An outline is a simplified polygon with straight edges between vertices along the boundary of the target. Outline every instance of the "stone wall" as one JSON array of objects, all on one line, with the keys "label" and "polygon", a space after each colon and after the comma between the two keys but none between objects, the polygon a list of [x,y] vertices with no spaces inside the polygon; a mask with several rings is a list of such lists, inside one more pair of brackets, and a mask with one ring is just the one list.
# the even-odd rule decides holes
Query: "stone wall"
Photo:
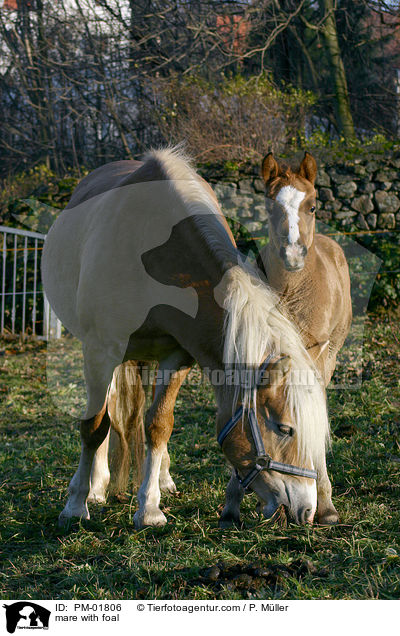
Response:
[{"label": "stone wall", "polygon": [[[344,230],[388,230],[400,228],[400,157],[390,157],[378,156],[378,157],[357,158],[349,161],[320,165],[316,182],[317,195],[317,218]],[[266,218],[264,199],[264,183],[257,173],[257,167],[245,174],[232,174],[228,176],[223,175],[215,178],[212,171],[203,171],[204,176],[212,183],[221,203],[224,213],[245,223],[250,232],[260,231]]]}]

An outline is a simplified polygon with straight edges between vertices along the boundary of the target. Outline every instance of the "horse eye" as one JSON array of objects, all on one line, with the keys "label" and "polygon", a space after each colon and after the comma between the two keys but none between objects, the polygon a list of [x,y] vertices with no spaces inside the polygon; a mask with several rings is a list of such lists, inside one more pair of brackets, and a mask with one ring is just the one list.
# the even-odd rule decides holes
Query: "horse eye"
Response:
[{"label": "horse eye", "polygon": [[281,424],[279,426],[278,424],[279,431],[284,435],[288,436],[292,436],[293,434],[293,428],[287,425]]},{"label": "horse eye", "polygon": [[316,207],[314,206],[313,205],[310,209],[310,212],[313,214],[315,211]]}]

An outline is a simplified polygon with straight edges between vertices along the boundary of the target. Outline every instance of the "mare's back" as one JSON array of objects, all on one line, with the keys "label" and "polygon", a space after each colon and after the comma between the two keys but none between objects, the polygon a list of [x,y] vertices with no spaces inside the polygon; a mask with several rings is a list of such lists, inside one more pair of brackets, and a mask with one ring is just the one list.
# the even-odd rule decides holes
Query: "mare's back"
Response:
[{"label": "mare's back", "polygon": [[155,162],[148,162],[145,164],[139,161],[131,160],[124,160],[109,163],[98,168],[82,179],[74,191],[66,209],[72,208],[95,196],[116,188],[131,184],[149,181],[165,179]]}]

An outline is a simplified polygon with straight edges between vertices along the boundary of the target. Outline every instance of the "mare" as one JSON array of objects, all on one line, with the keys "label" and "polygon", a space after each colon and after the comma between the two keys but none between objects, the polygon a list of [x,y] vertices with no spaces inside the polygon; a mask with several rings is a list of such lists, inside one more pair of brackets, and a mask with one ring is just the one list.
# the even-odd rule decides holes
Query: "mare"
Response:
[{"label": "mare", "polygon": [[[42,258],[42,275],[45,292],[56,314],[82,343],[88,406],[80,424],[81,454],[78,468],[71,481],[68,500],[58,520],[63,525],[73,517],[89,518],[88,501],[102,501],[109,479],[107,452],[110,423],[120,437],[124,418],[139,423],[140,417],[132,413],[136,400],[128,392],[140,393],[140,385],[130,386],[133,377],[139,378],[134,360],[156,360],[159,364],[153,403],[147,412],[145,429],[148,449],[143,482],[138,493],[139,507],[135,515],[136,527],[163,525],[167,521],[160,507],[161,490],[176,489],[169,472],[168,443],[172,430],[175,398],[194,361],[209,375],[217,403],[216,429],[220,435],[226,428],[226,422],[240,411],[240,422],[222,439],[223,453],[242,479],[254,472],[251,488],[257,495],[267,518],[283,503],[290,518],[297,523],[313,522],[317,504],[316,474],[324,470],[326,444],[329,434],[325,393],[296,327],[278,306],[279,297],[241,257],[211,188],[197,175],[181,152],[169,149],[148,152],[142,164],[134,161],[114,162],[97,169],[82,180],[48,234]],[[260,444],[268,450],[268,460],[259,467]],[[235,381],[221,383],[220,377],[234,371]]]}]

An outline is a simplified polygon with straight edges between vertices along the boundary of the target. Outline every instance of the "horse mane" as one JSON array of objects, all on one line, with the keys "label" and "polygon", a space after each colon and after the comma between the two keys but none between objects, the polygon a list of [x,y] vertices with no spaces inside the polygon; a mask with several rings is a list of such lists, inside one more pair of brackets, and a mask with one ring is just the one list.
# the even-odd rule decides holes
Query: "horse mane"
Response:
[{"label": "horse mane", "polygon": [[[318,378],[316,370],[302,342],[300,334],[279,305],[279,297],[267,284],[262,281],[255,270],[243,262],[231,241],[222,223],[214,223],[211,234],[206,214],[220,216],[218,206],[193,168],[190,160],[179,146],[148,152],[143,161],[156,160],[166,177],[173,182],[173,186],[191,214],[199,214],[199,227],[210,248],[218,251],[222,260],[227,258],[236,264],[228,268],[221,282],[224,288],[223,297],[223,306],[225,313],[223,358],[225,365],[251,371],[259,367],[268,353],[290,357],[292,372],[286,380],[285,393],[292,418],[296,422],[298,459],[302,464],[312,457],[315,466],[325,453],[325,445],[329,438],[329,428],[324,390]],[[245,408],[255,407],[256,393],[256,383],[238,387],[238,394]],[[295,176],[288,167],[285,174],[287,180]]]},{"label": "horse mane", "polygon": [[[303,463],[312,457],[315,466],[324,455],[326,443],[329,439],[329,426],[327,414],[325,392],[313,363],[304,347],[300,334],[279,305],[279,297],[268,285],[263,282],[252,268],[243,264],[229,269],[224,307],[226,311],[224,351],[224,360],[226,364],[242,369],[246,366],[249,371],[258,368],[267,354],[286,356],[291,360],[291,370],[286,378],[285,394],[291,416],[296,423],[298,460]],[[256,383],[241,387],[241,398],[245,408],[256,407]],[[246,377],[252,377],[250,372]]]},{"label": "horse mane", "polygon": [[[183,150],[182,144],[160,149],[151,150],[144,155],[143,162],[156,162],[161,177],[170,181],[178,196],[185,206],[188,212],[188,216],[196,216],[196,227],[207,249],[212,253],[214,258],[223,265],[229,262],[238,263],[239,253],[228,234],[224,224],[225,220],[211,188],[207,190],[206,183],[193,168],[193,160]],[[210,216],[215,218],[215,223],[211,223]]]},{"label": "horse mane", "polygon": [[185,152],[183,144],[177,144],[177,145],[160,148],[154,148],[146,152],[142,159],[143,163],[154,161],[158,163],[167,179],[178,180],[182,179],[186,180],[191,179],[198,179],[198,175],[193,166],[193,158],[191,157]]}]

